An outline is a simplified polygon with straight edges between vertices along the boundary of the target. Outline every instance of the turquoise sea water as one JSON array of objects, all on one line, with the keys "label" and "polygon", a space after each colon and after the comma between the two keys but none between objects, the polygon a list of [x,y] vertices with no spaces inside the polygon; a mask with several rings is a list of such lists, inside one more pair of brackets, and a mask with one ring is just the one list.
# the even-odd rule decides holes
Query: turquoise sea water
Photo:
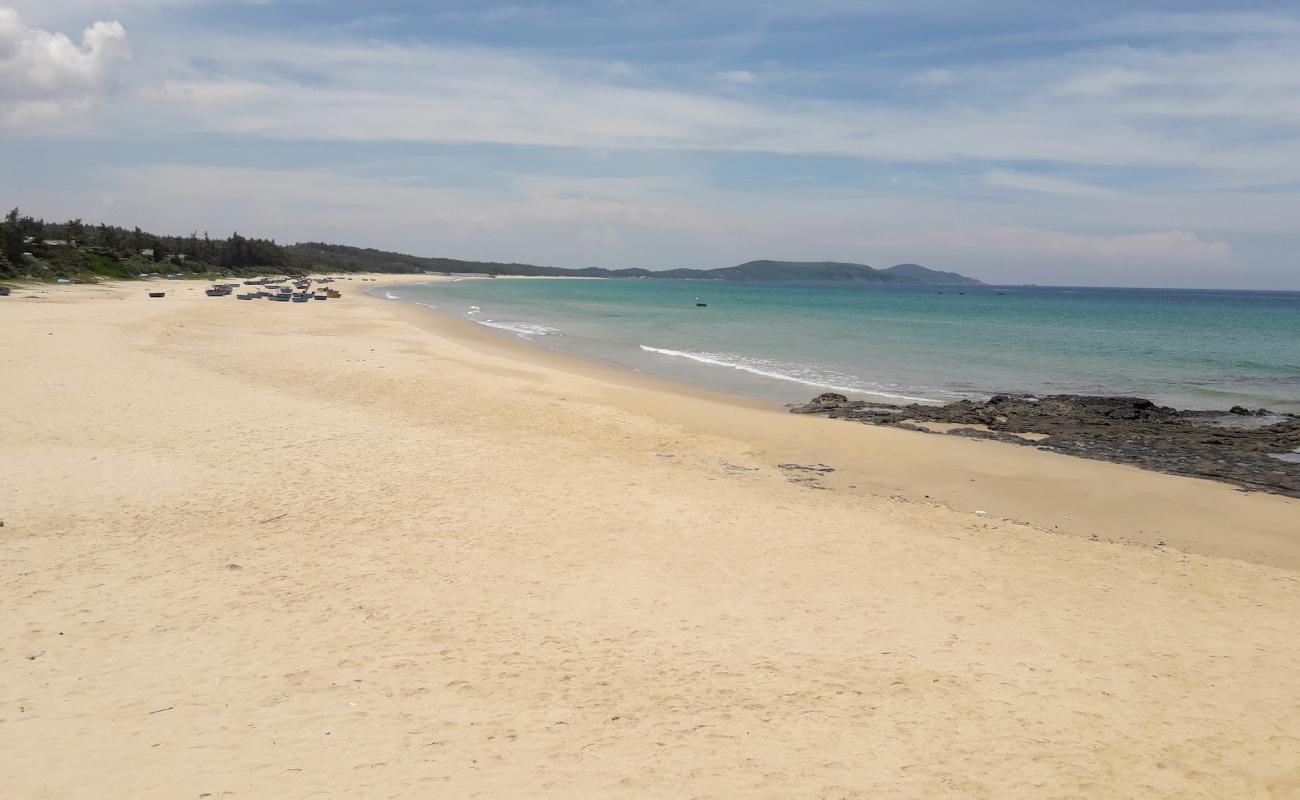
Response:
[{"label": "turquoise sea water", "polygon": [[801,401],[828,390],[890,402],[980,397],[999,392],[1126,394],[1186,408],[1227,408],[1234,405],[1300,412],[1300,293],[1035,287],[925,287],[771,284],[643,280],[467,280],[387,287],[379,293],[466,318],[542,347],[669,378],[782,402]]}]

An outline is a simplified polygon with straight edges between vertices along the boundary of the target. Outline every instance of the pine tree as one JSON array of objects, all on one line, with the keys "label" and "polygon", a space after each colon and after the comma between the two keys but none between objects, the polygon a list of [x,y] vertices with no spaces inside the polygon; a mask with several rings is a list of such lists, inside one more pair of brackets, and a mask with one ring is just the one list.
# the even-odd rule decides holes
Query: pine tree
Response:
[{"label": "pine tree", "polygon": [[4,222],[0,224],[0,251],[11,264],[21,258],[23,243],[22,227],[20,223],[20,213],[18,208],[14,208],[4,217]]}]

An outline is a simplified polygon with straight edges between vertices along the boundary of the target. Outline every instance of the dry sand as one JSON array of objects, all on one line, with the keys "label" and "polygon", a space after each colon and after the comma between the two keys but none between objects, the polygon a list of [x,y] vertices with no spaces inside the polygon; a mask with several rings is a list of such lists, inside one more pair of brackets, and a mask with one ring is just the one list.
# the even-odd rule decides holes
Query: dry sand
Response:
[{"label": "dry sand", "polygon": [[[147,300],[144,285],[51,288],[0,299],[0,368],[6,400],[0,426],[0,796],[20,798],[263,797],[656,797],[1298,798],[1300,790],[1300,502],[1005,445],[797,417],[763,406],[573,362],[423,310],[356,296],[354,281],[343,301],[288,305],[205,298],[196,286],[168,282],[165,300]],[[833,465],[830,475],[778,468],[784,463]]]}]

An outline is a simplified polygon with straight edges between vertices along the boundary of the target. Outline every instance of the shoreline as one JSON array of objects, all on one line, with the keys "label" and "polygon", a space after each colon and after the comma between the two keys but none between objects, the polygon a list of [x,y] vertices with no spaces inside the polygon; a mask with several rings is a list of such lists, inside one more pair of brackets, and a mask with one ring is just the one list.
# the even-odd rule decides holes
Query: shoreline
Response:
[{"label": "shoreline", "polygon": [[699,435],[717,434],[753,443],[770,463],[826,464],[834,469],[819,481],[830,489],[936,505],[967,513],[984,511],[988,519],[1005,523],[1022,522],[1044,531],[1150,547],[1170,547],[1198,554],[1236,558],[1288,568],[1300,568],[1300,538],[1292,521],[1300,509],[1300,501],[1277,495],[1242,492],[1227,483],[1162,473],[1005,443],[867,425],[847,425],[838,420],[791,414],[777,404],[640,373],[541,348],[446,312],[413,303],[366,294],[366,299],[420,329],[470,347],[474,352],[523,366],[564,373],[596,382],[602,388],[601,402],[679,426]]},{"label": "shoreline", "polygon": [[[1165,407],[1145,398],[1116,394],[1077,394],[1006,392],[942,401],[843,389],[821,384],[822,393],[810,401],[784,402],[663,374],[654,376],[682,389],[690,388],[747,401],[757,400],[788,411],[921,432],[994,440],[1060,452],[1075,457],[1135,466],[1156,473],[1206,479],[1238,488],[1300,499],[1300,470],[1290,465],[1300,458],[1300,414],[1259,408],[1195,409]],[[542,352],[561,353],[582,362],[641,376],[648,374],[614,361],[551,348],[511,327],[462,316],[416,300],[396,297],[389,290],[404,285],[430,285],[436,281],[408,281],[372,287],[367,293],[429,309],[481,327]]]}]

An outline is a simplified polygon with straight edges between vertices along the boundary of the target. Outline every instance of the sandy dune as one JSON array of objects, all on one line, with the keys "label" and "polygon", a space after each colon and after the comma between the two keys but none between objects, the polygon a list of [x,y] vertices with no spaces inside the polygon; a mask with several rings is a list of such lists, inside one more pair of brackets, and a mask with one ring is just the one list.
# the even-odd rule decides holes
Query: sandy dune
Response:
[{"label": "sandy dune", "polygon": [[[648,797],[1300,798],[1300,502],[1020,448],[805,418],[566,362],[418,310],[358,297],[299,306],[204,298],[199,290],[171,283],[172,297],[148,301],[142,287],[62,287],[0,299],[0,366],[6,400],[0,426],[0,795],[17,798]],[[826,476],[777,464],[834,465]]]}]

